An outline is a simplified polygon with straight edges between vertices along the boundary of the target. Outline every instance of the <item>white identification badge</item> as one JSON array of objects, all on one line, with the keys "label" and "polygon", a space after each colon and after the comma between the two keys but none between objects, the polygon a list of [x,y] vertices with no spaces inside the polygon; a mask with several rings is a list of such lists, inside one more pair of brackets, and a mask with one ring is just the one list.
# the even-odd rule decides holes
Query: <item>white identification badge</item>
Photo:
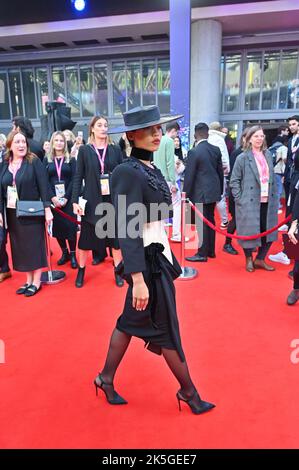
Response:
[{"label": "white identification badge", "polygon": [[14,186],[8,186],[7,189],[7,208],[14,209],[16,209],[16,203],[18,199],[17,188]]},{"label": "white identification badge", "polygon": [[59,198],[64,198],[65,194],[65,184],[63,183],[58,183],[60,184],[55,184],[55,189],[56,197]]},{"label": "white identification badge", "polygon": [[269,184],[268,182],[264,182],[264,184],[262,181],[261,186],[261,197],[268,197],[269,189]]},{"label": "white identification badge", "polygon": [[104,174],[100,176],[101,192],[102,195],[110,195],[109,174]]}]

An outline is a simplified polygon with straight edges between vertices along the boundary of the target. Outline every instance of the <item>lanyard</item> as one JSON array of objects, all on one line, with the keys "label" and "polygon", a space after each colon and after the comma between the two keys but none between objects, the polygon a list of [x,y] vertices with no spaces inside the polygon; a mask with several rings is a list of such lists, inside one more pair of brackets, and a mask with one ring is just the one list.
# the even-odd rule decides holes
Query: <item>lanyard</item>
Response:
[{"label": "lanyard", "polygon": [[9,171],[12,173],[13,177],[13,186],[16,186],[16,175],[22,164],[22,160],[20,160],[16,166],[14,166],[12,165],[12,161],[11,159],[9,166]]},{"label": "lanyard", "polygon": [[101,169],[101,174],[104,174],[104,165],[107,149],[108,146],[107,145],[105,146],[103,151],[103,155],[101,156],[97,148],[93,145],[93,147],[98,157],[100,163]]},{"label": "lanyard", "polygon": [[58,162],[56,156],[54,159],[55,164],[58,177],[58,180],[61,181],[61,176],[62,168],[64,161],[64,157],[61,158],[59,164]]}]

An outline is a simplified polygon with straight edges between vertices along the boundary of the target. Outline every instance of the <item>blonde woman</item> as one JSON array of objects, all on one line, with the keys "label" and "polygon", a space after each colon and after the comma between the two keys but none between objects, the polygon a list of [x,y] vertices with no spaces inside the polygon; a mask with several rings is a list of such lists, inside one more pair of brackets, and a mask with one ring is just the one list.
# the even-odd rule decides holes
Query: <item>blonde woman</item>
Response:
[{"label": "blonde woman", "polygon": [[[230,180],[230,186],[235,202],[236,224],[238,234],[244,236],[251,236],[268,230],[277,224],[277,189],[271,154],[267,150],[265,136],[262,127],[258,126],[253,126],[248,131],[244,138],[243,152],[237,157]],[[252,240],[240,240],[239,243],[243,248],[246,259],[246,270],[251,273],[257,269],[263,269],[269,271],[274,271],[273,267],[265,262],[265,258],[273,241],[277,240],[277,232],[273,232],[265,237]],[[252,253],[254,248],[258,247],[258,252],[255,260],[253,262]]]},{"label": "blonde woman", "polygon": [[[102,116],[95,116],[90,123],[88,144],[80,147],[77,160],[77,169],[74,181],[72,198],[73,206],[73,212],[82,217],[81,226],[81,232],[78,245],[79,249],[79,268],[76,283],[76,287],[82,287],[84,282],[85,269],[88,250],[92,250],[101,254],[103,259],[105,257],[106,247],[111,248],[115,267],[121,260],[121,256],[118,242],[116,238],[111,238],[107,237],[103,234],[99,239],[95,232],[95,227],[101,216],[95,214],[96,208],[98,204],[104,202],[111,203],[110,176],[116,166],[122,163],[123,157],[120,147],[117,145],[112,145],[108,135],[108,122],[106,118]],[[81,190],[84,179],[83,198],[87,201],[85,208],[79,205],[79,198]],[[115,280],[118,287],[123,286],[124,282],[115,270]]]},{"label": "blonde woman", "polygon": [[[67,145],[67,141],[64,133],[58,131],[53,133],[50,143],[48,154],[44,159],[44,164],[46,168],[49,186],[49,196],[54,206],[62,211],[66,214],[73,216],[71,198],[74,177],[76,169],[76,162],[75,158],[69,156]],[[62,257],[57,261],[58,265],[63,265],[70,261],[73,269],[77,269],[76,250],[76,240],[77,228],[76,224],[65,218],[59,213],[54,210],[53,235],[57,240],[62,251]]]}]

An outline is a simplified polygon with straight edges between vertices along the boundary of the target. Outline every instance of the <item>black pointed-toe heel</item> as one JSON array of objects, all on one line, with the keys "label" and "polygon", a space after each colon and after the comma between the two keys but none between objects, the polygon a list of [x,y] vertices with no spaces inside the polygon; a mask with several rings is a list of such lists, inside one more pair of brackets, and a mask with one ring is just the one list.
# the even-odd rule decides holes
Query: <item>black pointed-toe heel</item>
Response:
[{"label": "black pointed-toe heel", "polygon": [[79,288],[83,287],[84,283],[85,267],[79,267],[75,283],[75,285],[78,289]]},{"label": "black pointed-toe heel", "polygon": [[[101,375],[102,374],[99,374],[94,381],[94,383],[96,391],[96,395],[98,396],[98,389],[101,389],[104,393],[109,404],[114,405],[123,405],[128,403],[125,399],[120,396],[114,389],[113,391],[113,398],[111,399],[109,398],[107,393],[103,387],[106,385],[107,386],[112,386],[113,388],[113,383],[109,384],[104,381]],[[98,378],[100,382],[100,385],[97,381]]]},{"label": "black pointed-toe heel", "polygon": [[[179,409],[181,412],[181,406],[180,401],[186,402],[194,414],[201,414],[210,410],[215,407],[215,405],[211,403],[203,401],[198,394],[199,393],[195,390],[192,396],[188,399],[184,398],[179,390],[176,395],[178,402]],[[195,400],[194,402],[192,401]]]}]

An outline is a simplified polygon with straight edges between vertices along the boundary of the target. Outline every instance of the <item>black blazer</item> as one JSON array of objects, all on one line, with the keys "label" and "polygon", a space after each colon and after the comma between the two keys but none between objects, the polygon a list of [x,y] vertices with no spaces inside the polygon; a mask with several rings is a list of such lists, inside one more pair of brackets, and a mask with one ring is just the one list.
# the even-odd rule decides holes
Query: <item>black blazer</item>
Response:
[{"label": "black blazer", "polygon": [[40,143],[37,141],[33,139],[28,139],[29,149],[30,147],[30,152],[34,154],[42,161],[43,161],[45,153]]},{"label": "black blazer", "polygon": [[[99,218],[95,213],[96,206],[102,202],[109,202],[112,197],[101,195],[100,174],[100,167],[97,154],[91,145],[82,145],[79,149],[76,171],[73,181],[72,199],[72,203],[78,203],[79,197],[82,194],[83,198],[87,200],[87,203],[85,209],[85,220],[92,224],[96,224]],[[119,145],[108,145],[105,161],[104,170],[105,173],[111,174],[115,167],[123,162],[123,155]],[[82,193],[82,187],[83,180],[84,178],[84,188]]]},{"label": "black blazer", "polygon": [[[42,200],[44,204],[44,207],[50,207],[51,204],[49,200],[47,188],[48,186],[46,171],[38,157],[34,157],[31,163],[24,159],[20,168],[16,175],[16,184],[19,200],[28,201],[33,201]],[[8,169],[8,161],[4,161],[0,167],[0,210],[3,215],[5,206],[5,196],[2,182],[3,176]],[[19,219],[20,222],[25,224],[34,223],[34,217],[29,218],[31,220]]]},{"label": "black blazer", "polygon": [[[291,171],[293,164],[293,162],[296,157],[299,159],[299,148],[296,152],[294,157],[293,159],[292,148],[292,137],[291,137],[288,142],[288,151],[286,165],[284,175],[284,183],[290,183],[291,177]],[[299,138],[298,136],[295,142],[295,146],[299,146]]]},{"label": "black blazer", "polygon": [[224,177],[220,149],[204,140],[188,152],[187,161],[185,172],[184,185],[184,190],[193,203],[203,203],[207,204],[220,201],[223,190],[223,181]]}]

